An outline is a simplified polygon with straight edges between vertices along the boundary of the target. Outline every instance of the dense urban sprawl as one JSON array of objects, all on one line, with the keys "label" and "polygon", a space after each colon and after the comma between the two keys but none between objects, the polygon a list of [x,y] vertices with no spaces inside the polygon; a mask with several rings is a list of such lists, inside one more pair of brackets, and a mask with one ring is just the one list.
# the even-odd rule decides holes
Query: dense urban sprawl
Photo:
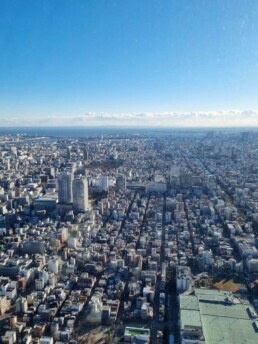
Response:
[{"label": "dense urban sprawl", "polygon": [[154,137],[143,135],[111,135],[81,139],[32,138],[24,134],[0,137],[0,327],[1,343],[22,343],[58,344],[65,343],[175,343],[258,343],[258,239],[258,135],[254,132],[227,132],[211,131],[201,136],[189,135]]}]

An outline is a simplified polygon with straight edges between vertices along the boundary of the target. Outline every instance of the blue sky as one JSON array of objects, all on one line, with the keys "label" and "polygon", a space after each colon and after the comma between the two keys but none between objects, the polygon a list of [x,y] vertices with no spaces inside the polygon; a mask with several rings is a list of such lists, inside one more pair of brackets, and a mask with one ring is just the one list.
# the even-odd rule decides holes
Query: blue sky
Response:
[{"label": "blue sky", "polygon": [[99,125],[103,124],[140,125],[187,125],[191,126],[208,125],[258,125],[258,0],[67,0],[0,0],[0,118],[2,126],[19,125]]}]

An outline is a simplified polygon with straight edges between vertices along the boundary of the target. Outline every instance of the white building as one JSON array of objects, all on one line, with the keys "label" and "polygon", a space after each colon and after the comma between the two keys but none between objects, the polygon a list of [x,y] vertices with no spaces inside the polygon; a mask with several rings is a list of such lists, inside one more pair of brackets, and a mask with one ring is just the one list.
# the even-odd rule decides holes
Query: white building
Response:
[{"label": "white building", "polygon": [[70,236],[68,239],[68,247],[71,248],[75,249],[77,246],[77,238]]},{"label": "white building", "polygon": [[91,323],[100,323],[102,318],[103,304],[100,298],[94,295],[89,303],[89,308],[90,312],[87,317],[87,321]]},{"label": "white building", "polygon": [[61,172],[58,176],[58,195],[59,203],[72,203],[73,201],[72,185],[73,179],[73,173],[63,172]]},{"label": "white building", "polygon": [[59,268],[59,261],[58,257],[51,257],[48,262],[48,271],[51,273],[58,274]]},{"label": "white building", "polygon": [[26,298],[20,297],[16,300],[15,307],[15,311],[18,313],[26,313],[26,312],[28,308],[28,303]]},{"label": "white building", "polygon": [[192,283],[191,271],[190,267],[186,266],[177,266],[176,271],[176,277],[177,291],[179,292],[183,292],[191,289]]},{"label": "white building", "polygon": [[41,336],[40,343],[41,344],[54,344],[54,339],[51,337],[43,336],[42,338]]},{"label": "white building", "polygon": [[17,337],[16,331],[7,331],[3,337],[2,339],[2,343],[6,344],[9,343],[7,344],[12,344],[16,343]]}]

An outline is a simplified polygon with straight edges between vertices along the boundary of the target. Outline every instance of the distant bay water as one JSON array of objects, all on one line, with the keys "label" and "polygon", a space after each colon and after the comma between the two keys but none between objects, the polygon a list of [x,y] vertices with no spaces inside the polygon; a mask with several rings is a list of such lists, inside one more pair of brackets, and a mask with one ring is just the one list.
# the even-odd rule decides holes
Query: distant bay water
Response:
[{"label": "distant bay water", "polygon": [[[6,135],[10,135],[25,134],[31,137],[43,137],[58,138],[82,138],[97,137],[115,135],[121,136],[128,135],[142,135],[148,137],[165,137],[163,136],[184,137],[190,136],[199,137],[203,137],[209,132],[214,130],[228,133],[233,132],[240,131],[240,129],[220,128],[221,129],[203,128],[153,128],[120,127],[37,127],[9,127],[2,127],[0,130],[0,136]],[[248,129],[242,129],[243,131]]]}]

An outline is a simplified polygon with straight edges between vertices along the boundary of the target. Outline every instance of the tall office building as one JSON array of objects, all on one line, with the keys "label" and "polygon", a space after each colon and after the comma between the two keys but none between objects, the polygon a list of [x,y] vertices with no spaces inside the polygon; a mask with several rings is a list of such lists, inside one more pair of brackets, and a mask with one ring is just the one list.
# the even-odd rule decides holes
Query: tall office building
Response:
[{"label": "tall office building", "polygon": [[71,158],[71,147],[67,147],[67,159],[70,160]]},{"label": "tall office building", "polygon": [[88,151],[85,147],[83,151],[84,159],[84,160],[88,160]]},{"label": "tall office building", "polygon": [[108,176],[106,175],[101,175],[99,179],[99,187],[100,191],[107,191],[108,189],[109,184],[108,183]]},{"label": "tall office building", "polygon": [[118,189],[125,190],[126,188],[126,179],[124,175],[119,175],[116,179],[116,185]]},{"label": "tall office building", "polygon": [[65,172],[60,172],[62,173],[58,174],[58,195],[59,203],[72,203],[73,201],[72,185],[73,179],[73,173]]},{"label": "tall office building", "polygon": [[73,208],[75,213],[81,212],[82,211],[86,211],[88,208],[88,182],[86,178],[78,178],[73,180]]}]

